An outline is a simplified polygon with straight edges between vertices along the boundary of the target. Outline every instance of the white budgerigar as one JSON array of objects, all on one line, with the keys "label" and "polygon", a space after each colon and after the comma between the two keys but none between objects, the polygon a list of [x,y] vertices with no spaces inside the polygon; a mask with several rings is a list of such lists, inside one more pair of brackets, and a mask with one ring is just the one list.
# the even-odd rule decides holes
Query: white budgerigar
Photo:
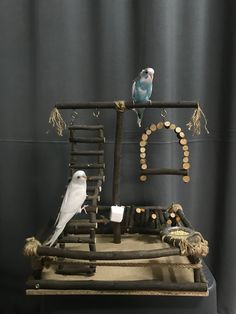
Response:
[{"label": "white budgerigar", "polygon": [[44,244],[51,247],[55,242],[63,231],[66,225],[74,215],[81,212],[83,208],[82,206],[87,196],[86,192],[87,188],[87,179],[86,175],[84,171],[79,170],[74,173],[66,191],[58,216],[55,223],[56,227],[54,232]]}]

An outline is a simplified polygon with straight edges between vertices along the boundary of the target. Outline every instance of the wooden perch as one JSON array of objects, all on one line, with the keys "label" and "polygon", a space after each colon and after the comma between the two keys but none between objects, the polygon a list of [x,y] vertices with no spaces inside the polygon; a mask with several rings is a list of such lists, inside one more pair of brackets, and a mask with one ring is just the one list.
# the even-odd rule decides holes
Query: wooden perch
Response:
[{"label": "wooden perch", "polygon": [[168,248],[152,250],[128,251],[117,251],[95,252],[79,251],[64,249],[50,247],[42,246],[38,246],[36,251],[37,255],[42,256],[55,256],[59,257],[75,259],[90,260],[118,260],[139,259],[143,259],[156,258],[168,256],[180,255],[180,248]]},{"label": "wooden perch", "polygon": [[143,175],[177,175],[186,176],[188,174],[187,170],[183,169],[170,169],[164,168],[162,169],[149,169],[141,170],[140,174]]},{"label": "wooden perch", "polygon": [[[124,104],[125,104],[125,108],[129,109],[138,108],[192,108],[198,108],[198,106],[199,102],[195,101],[185,101],[173,102],[157,101],[153,101],[150,103],[148,102],[138,103],[139,102],[133,103],[133,101],[125,101]],[[54,106],[58,109],[97,109],[95,108],[102,109],[114,109],[118,108],[114,101],[108,101],[104,102],[83,102],[79,103],[63,104],[57,104]]]}]

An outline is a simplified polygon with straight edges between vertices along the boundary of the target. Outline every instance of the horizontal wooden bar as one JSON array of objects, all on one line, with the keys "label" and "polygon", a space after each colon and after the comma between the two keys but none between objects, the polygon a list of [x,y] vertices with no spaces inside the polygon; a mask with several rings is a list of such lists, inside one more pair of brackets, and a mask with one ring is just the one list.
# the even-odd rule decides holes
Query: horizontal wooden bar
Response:
[{"label": "horizontal wooden bar", "polygon": [[116,281],[80,280],[42,280],[28,280],[26,283],[26,289],[57,289],[61,290],[76,289],[102,290],[154,290],[177,291],[207,291],[207,284],[199,282],[197,283],[186,282],[184,283],[168,282],[164,282],[155,280],[140,280]]},{"label": "horizontal wooden bar", "polygon": [[[197,108],[200,102],[196,101],[179,101],[175,102],[169,101],[170,102],[162,101],[152,101],[151,104],[148,102],[139,102],[133,103],[133,101],[124,101],[126,109],[141,108]],[[55,107],[59,109],[94,109],[98,108],[103,109],[116,109],[116,106],[115,101],[106,101],[104,102],[84,102],[76,103],[60,104],[56,104]]]},{"label": "horizontal wooden bar", "polygon": [[105,176],[87,176],[87,181],[103,181],[104,183],[105,179]]},{"label": "horizontal wooden bar", "polygon": [[93,192],[98,189],[100,188],[97,186],[87,186],[87,192]]},{"label": "horizontal wooden bar", "polygon": [[91,138],[87,137],[70,137],[69,140],[70,142],[77,143],[105,143],[105,138],[99,137],[89,137]]},{"label": "horizontal wooden bar", "polygon": [[104,125],[73,125],[68,127],[70,131],[71,130],[95,130],[104,129]]},{"label": "horizontal wooden bar", "polygon": [[69,234],[78,235],[88,235],[91,231],[92,229],[91,228],[79,227],[75,225],[71,226],[72,225],[67,225],[64,230],[65,230],[65,233],[69,235]]},{"label": "horizontal wooden bar", "polygon": [[63,266],[63,268],[62,269],[58,268],[56,271],[56,274],[69,275],[75,275],[86,274],[90,274],[94,273],[94,271],[90,266],[84,265],[77,266],[68,268]]},{"label": "horizontal wooden bar", "polygon": [[72,163],[68,166],[71,168],[76,169],[105,169],[105,164],[103,163],[99,164],[101,163],[94,163],[80,164],[76,164]]},{"label": "horizontal wooden bar", "polygon": [[58,242],[61,243],[95,243],[95,241],[93,239],[89,238],[84,238],[86,237],[81,238],[81,237],[68,235],[58,239]]},{"label": "horizontal wooden bar", "polygon": [[141,169],[140,174],[145,175],[177,175],[186,176],[188,173],[188,171],[184,169],[172,169],[165,168],[161,169],[148,169],[142,170]]},{"label": "horizontal wooden bar", "polygon": [[84,150],[82,151],[73,151],[70,153],[72,156],[83,155],[87,156],[90,155],[104,155],[104,150]]},{"label": "horizontal wooden bar", "polygon": [[91,200],[98,199],[99,202],[100,200],[100,196],[96,193],[92,195],[88,195],[86,198],[86,200]]},{"label": "horizontal wooden bar", "polygon": [[42,256],[55,256],[59,257],[75,259],[90,260],[117,260],[138,259],[155,258],[169,256],[180,255],[180,248],[167,248],[151,250],[126,251],[122,251],[90,252],[64,249],[42,246],[37,246],[37,255]]},{"label": "horizontal wooden bar", "polygon": [[71,226],[76,226],[78,228],[97,228],[97,223],[95,222],[89,222],[88,220],[82,219],[78,220],[80,219],[76,219],[72,220],[66,225]]}]

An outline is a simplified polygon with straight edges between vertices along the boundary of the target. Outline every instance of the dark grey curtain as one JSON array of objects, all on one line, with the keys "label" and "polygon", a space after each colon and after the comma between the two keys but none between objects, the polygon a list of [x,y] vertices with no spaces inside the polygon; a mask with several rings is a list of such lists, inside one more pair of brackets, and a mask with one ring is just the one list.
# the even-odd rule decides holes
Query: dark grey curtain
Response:
[{"label": "dark grey curtain", "polygon": [[[156,70],[152,100],[199,100],[208,119],[209,135],[202,130],[201,136],[193,137],[186,129],[191,155],[191,183],[185,186],[179,178],[152,178],[144,185],[138,182],[138,145],[140,132],[133,112],[126,112],[123,149],[124,155],[122,167],[122,203],[167,205],[174,201],[180,202],[194,225],[209,241],[210,251],[207,262],[217,281],[218,295],[218,313],[236,314],[235,232],[236,218],[235,202],[236,125],[235,86],[236,79],[235,54],[235,1],[193,0],[156,0],[142,1],[122,0],[118,1],[102,0],[27,0],[0,0],[0,138],[1,152],[0,157],[1,171],[0,175],[1,191],[0,232],[1,254],[0,265],[1,277],[1,313],[36,313],[44,310],[37,308],[37,302],[32,298],[26,302],[24,298],[24,284],[30,268],[29,261],[21,255],[25,237],[39,233],[50,217],[56,215],[67,178],[68,162],[67,133],[60,139],[48,125],[48,117],[54,103],[101,100],[130,99],[132,80],[143,67],[150,66]],[[98,120],[89,112],[80,111],[78,121],[106,124],[106,175],[107,179],[102,196],[102,204],[111,204],[112,158],[114,143],[114,112],[102,111]],[[178,146],[175,138],[163,131],[153,139],[151,155],[153,165],[160,167],[177,166],[180,161]],[[184,128],[192,114],[191,110],[174,110],[168,110],[168,119]],[[143,127],[161,119],[159,109],[145,112]],[[71,112],[62,114],[66,121],[70,121]]]}]

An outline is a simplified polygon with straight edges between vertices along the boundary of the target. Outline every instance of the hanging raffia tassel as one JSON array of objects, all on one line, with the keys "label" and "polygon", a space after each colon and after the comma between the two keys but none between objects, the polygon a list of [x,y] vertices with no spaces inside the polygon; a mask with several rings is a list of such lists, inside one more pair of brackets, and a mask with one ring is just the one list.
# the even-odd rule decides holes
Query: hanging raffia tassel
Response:
[{"label": "hanging raffia tassel", "polygon": [[193,127],[193,135],[200,135],[201,131],[201,118],[203,115],[203,117],[205,121],[205,126],[204,126],[207,133],[208,134],[210,133],[207,127],[207,121],[206,117],[199,104],[198,103],[198,107],[199,108],[195,109],[190,121],[186,124],[189,130],[191,130]]},{"label": "hanging raffia tassel", "polygon": [[59,111],[55,106],[54,108],[51,112],[49,118],[49,124],[52,124],[53,127],[55,127],[57,132],[59,136],[62,136],[63,134],[63,132],[66,128],[66,124],[63,119]]},{"label": "hanging raffia tassel", "polygon": [[35,237],[31,237],[26,239],[26,244],[25,244],[23,252],[25,256],[33,256],[37,255],[37,250],[38,246],[41,246],[41,244]]}]

